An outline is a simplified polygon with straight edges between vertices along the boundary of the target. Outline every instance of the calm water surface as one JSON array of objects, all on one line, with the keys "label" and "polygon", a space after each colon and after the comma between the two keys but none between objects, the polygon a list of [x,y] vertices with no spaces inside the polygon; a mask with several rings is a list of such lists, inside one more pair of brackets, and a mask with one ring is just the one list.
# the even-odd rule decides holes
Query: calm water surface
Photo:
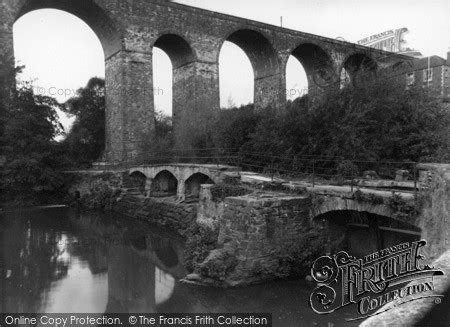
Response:
[{"label": "calm water surface", "polygon": [[344,319],[356,316],[356,309],[352,307],[336,314],[320,316],[313,313],[308,304],[309,295],[314,286],[301,281],[283,281],[236,289],[227,290],[183,284],[177,281],[187,273],[183,267],[183,240],[174,235],[142,223],[109,214],[91,213],[79,213],[67,207],[18,211],[0,214],[0,245],[1,293],[0,312],[26,312],[46,313],[71,312],[114,313],[139,312],[155,313],[164,312],[193,313],[238,312],[249,313],[264,312],[273,313],[274,326],[286,327],[293,326],[353,326]]}]

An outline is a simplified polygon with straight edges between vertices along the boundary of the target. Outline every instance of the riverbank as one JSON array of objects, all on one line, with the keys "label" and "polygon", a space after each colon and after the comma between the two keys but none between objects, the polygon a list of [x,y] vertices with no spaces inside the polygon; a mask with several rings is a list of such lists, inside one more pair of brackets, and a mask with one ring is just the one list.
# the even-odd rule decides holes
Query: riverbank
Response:
[{"label": "riverbank", "polygon": [[[77,173],[76,183],[71,186],[72,203],[84,208],[118,212],[132,219],[142,221],[174,231],[185,238],[185,264],[189,274],[185,277],[186,282],[226,287],[239,286],[292,277],[305,278],[309,273],[312,262],[321,255],[336,253],[343,250],[358,256],[375,252],[380,245],[385,247],[397,244],[399,240],[412,241],[420,237],[421,230],[418,226],[427,223],[426,233],[442,233],[445,229],[431,226],[445,221],[441,205],[446,186],[440,182],[439,175],[433,175],[439,185],[426,188],[431,193],[429,200],[436,208],[427,205],[420,207],[413,203],[414,197],[403,198],[395,193],[371,191],[366,189],[342,190],[334,186],[306,187],[292,183],[272,183],[252,174],[242,174],[216,184],[198,184],[198,198],[184,197],[185,193],[156,192],[150,187],[162,185],[141,173],[134,182],[127,171],[88,171]],[[443,243],[429,239],[430,250],[439,251]],[[431,211],[435,217],[431,222],[428,216]],[[257,181],[257,184],[249,184],[248,180]]]},{"label": "riverbank", "polygon": [[[307,274],[313,259],[323,253],[323,241],[320,235],[321,228],[307,218],[310,199],[302,190],[293,192],[281,187],[286,193],[279,191],[261,190],[261,186],[253,187],[234,184],[201,185],[197,199],[180,199],[176,196],[151,197],[131,185],[123,172],[108,172],[110,173],[83,174],[70,189],[74,202],[84,208],[110,210],[124,215],[130,218],[154,224],[177,233],[186,239],[185,256],[185,264],[189,274],[185,281],[223,287],[238,286],[259,283],[269,280],[286,278],[294,275],[303,279]],[[306,251],[307,243],[311,249]]]}]

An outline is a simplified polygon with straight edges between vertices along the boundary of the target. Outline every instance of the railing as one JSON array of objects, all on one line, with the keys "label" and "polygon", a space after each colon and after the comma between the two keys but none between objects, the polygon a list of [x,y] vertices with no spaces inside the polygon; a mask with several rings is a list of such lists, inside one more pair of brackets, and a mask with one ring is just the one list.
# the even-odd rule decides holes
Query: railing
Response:
[{"label": "railing", "polygon": [[[340,157],[324,157],[303,155],[281,156],[274,155],[268,152],[264,153],[253,152],[236,149],[222,149],[213,148],[209,149],[170,150],[153,154],[143,160],[123,162],[109,167],[128,169],[134,166],[164,164],[201,164],[238,166],[244,170],[263,174],[270,177],[274,182],[277,178],[310,182],[313,187],[317,185],[350,185],[352,192],[354,187],[363,183],[367,184],[369,180],[386,180],[392,182],[397,178],[404,183],[387,183],[387,188],[405,188],[417,190],[418,179],[417,162],[375,161],[351,160]],[[401,170],[404,176],[398,176]]]}]

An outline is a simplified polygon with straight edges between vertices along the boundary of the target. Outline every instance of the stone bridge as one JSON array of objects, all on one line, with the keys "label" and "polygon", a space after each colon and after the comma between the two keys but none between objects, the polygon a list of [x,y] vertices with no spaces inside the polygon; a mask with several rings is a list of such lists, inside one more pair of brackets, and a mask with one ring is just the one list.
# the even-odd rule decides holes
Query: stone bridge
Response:
[{"label": "stone bridge", "polygon": [[18,18],[34,10],[49,8],[63,10],[76,16],[89,25],[99,38],[104,50],[106,83],[106,145],[104,159],[109,162],[136,162],[151,152],[155,129],[154,118],[155,114],[153,90],[152,55],[154,46],[168,53],[173,65],[173,119],[176,148],[189,148],[202,136],[219,109],[219,55],[224,41],[230,41],[242,48],[251,62],[254,73],[254,102],[257,109],[268,107],[282,108],[286,100],[286,65],[291,54],[302,63],[308,78],[310,94],[315,95],[328,88],[339,87],[341,74],[345,70],[353,81],[361,71],[376,71],[396,69],[403,66],[408,57],[372,49],[346,42],[279,27],[219,13],[161,0],[0,0],[0,55],[5,56],[13,66],[13,25]]},{"label": "stone bridge", "polygon": [[186,195],[195,197],[199,197],[200,188],[202,184],[216,184],[222,182],[225,176],[240,171],[237,167],[223,165],[187,164],[162,164],[158,165],[150,165],[134,167],[129,170],[129,174],[132,180],[132,184],[140,188],[143,192],[155,197],[159,197],[175,195],[180,199],[184,199]]},{"label": "stone bridge", "polygon": [[[223,257],[233,255],[237,260],[237,266],[227,277],[226,283],[233,285],[256,282],[280,273],[279,268],[284,266],[279,258],[302,258],[304,253],[315,253],[318,257],[320,251],[335,253],[346,250],[353,255],[360,257],[399,243],[424,239],[428,241],[425,254],[430,261],[449,249],[449,237],[450,165],[427,165],[423,164],[418,167],[427,177],[421,184],[421,190],[416,198],[412,195],[365,189],[358,190],[362,193],[358,196],[349,189],[332,187],[328,190],[322,189],[316,190],[308,188],[305,194],[272,192],[254,192],[245,196],[228,197],[219,203],[213,199],[205,184],[202,188],[197,218],[199,224],[219,229],[218,245],[216,250],[212,251],[202,266],[209,267],[220,263]],[[297,264],[310,263],[306,254]]]}]

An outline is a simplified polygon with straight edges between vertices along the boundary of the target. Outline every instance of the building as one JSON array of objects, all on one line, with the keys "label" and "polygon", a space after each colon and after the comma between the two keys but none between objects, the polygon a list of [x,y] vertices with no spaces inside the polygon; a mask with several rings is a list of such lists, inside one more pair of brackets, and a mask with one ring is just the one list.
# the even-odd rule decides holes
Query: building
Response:
[{"label": "building", "polygon": [[421,86],[430,90],[431,94],[437,97],[442,98],[443,102],[450,103],[450,52],[447,53],[447,60],[438,56],[434,56],[417,59],[412,62],[412,65],[410,70],[406,72],[406,87],[417,86]]},{"label": "building", "polygon": [[[364,39],[357,41],[358,44],[372,48],[388,51],[408,56],[412,59],[408,65],[404,66],[393,75],[398,76],[403,79],[403,74],[406,74],[406,87],[419,86],[429,89],[432,95],[441,98],[450,108],[450,52],[447,53],[447,58],[445,59],[438,56],[425,57],[417,50],[406,47],[405,35],[409,32],[407,28],[399,28],[390,30],[364,38]],[[346,81],[345,76],[341,76],[341,80]]]}]

